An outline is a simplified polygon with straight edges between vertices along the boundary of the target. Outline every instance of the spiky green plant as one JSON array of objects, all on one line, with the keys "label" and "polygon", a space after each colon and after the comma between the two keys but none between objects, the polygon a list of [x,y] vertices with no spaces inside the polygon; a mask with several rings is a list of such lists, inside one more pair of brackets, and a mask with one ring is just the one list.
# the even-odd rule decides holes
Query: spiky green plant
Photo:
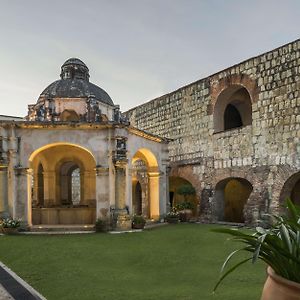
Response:
[{"label": "spiky green plant", "polygon": [[[225,261],[221,269],[221,275],[214,288],[215,291],[224,278],[240,266],[249,261],[255,262],[259,259],[263,261],[273,269],[277,275],[300,284],[300,208],[293,204],[289,198],[286,202],[287,213],[283,216],[272,216],[274,219],[274,223],[268,230],[258,226],[253,234],[236,229],[223,228],[213,229],[214,232],[230,234],[233,240],[243,244],[245,246],[232,252]],[[240,261],[227,269],[228,264],[235,255],[242,251],[250,252],[251,256]]]}]

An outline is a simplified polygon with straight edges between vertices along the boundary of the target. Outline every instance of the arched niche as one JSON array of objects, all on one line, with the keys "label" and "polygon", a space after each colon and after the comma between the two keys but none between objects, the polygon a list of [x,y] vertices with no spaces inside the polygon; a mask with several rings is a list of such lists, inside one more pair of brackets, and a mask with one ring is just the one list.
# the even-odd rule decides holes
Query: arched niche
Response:
[{"label": "arched niche", "polygon": [[214,107],[214,113],[213,117],[214,121],[214,132],[216,133],[253,124],[252,123],[252,103],[250,95],[246,88],[238,85],[232,85],[221,92],[217,99],[216,103]]},{"label": "arched niche", "polygon": [[169,194],[170,208],[175,207],[179,204],[185,201],[186,201],[191,203],[193,207],[193,215],[196,216],[197,212],[198,200],[196,194],[188,195],[185,197],[179,193],[178,194],[179,189],[183,186],[190,186],[194,188],[195,188],[189,181],[181,177],[177,176],[172,176],[170,177],[169,178]]},{"label": "arched niche", "polygon": [[61,113],[60,118],[60,120],[66,122],[76,122],[80,120],[78,119],[80,119],[78,115],[74,110],[66,109]]}]

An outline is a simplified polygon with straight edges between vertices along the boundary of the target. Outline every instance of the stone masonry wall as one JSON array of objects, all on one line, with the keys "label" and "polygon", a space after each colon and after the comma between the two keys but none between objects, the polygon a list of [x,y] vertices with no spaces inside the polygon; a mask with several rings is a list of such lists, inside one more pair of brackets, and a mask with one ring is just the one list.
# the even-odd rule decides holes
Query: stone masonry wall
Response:
[{"label": "stone masonry wall", "polygon": [[[194,182],[200,202],[202,217],[210,220],[214,220],[214,190],[216,185],[220,180],[230,177],[241,177],[246,179],[253,185],[253,191],[245,208],[246,222],[252,223],[265,212],[278,211],[281,200],[280,195],[284,185],[288,178],[300,170],[300,39],[248,60],[193,83],[134,108],[127,112],[132,125],[158,135],[173,139],[169,146],[169,151],[172,169],[171,173],[178,175],[182,174],[186,177],[197,178],[199,182]],[[252,104],[252,124],[247,126],[216,133],[214,129],[214,119],[222,116],[214,116],[219,97],[223,91],[233,86],[240,86],[246,88],[250,95]]]}]

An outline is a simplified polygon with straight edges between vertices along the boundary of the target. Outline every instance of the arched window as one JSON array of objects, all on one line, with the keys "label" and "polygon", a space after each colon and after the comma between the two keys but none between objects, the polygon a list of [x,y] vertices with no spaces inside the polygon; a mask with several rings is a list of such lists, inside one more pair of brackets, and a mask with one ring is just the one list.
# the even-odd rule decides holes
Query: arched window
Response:
[{"label": "arched window", "polygon": [[223,91],[219,96],[215,105],[214,110],[214,125],[215,133],[240,127],[250,125],[252,124],[252,104],[250,95],[246,88],[237,85],[233,85]]},{"label": "arched window", "polygon": [[78,166],[77,168],[72,171],[71,176],[71,186],[72,200],[72,204],[74,205],[78,205],[80,204],[81,194],[81,189],[80,174],[80,170]]},{"label": "arched window", "polygon": [[60,120],[63,121],[79,121],[79,117],[77,113],[73,110],[69,110],[67,109],[63,111],[60,116]]}]

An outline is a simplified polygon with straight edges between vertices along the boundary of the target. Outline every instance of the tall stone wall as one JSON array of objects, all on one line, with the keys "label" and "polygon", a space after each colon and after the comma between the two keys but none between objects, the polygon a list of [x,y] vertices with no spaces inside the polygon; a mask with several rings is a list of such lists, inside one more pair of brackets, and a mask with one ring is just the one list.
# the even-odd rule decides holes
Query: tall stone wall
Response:
[{"label": "tall stone wall", "polygon": [[[300,39],[288,44],[238,64],[141,105],[126,112],[132,125],[144,130],[173,140],[169,146],[170,159],[172,168],[171,172],[172,176],[180,176],[188,180],[195,186],[199,200],[200,214],[204,220],[214,220],[215,214],[216,199],[215,195],[217,183],[224,179],[234,177],[247,179],[253,185],[253,190],[246,204],[244,211],[246,222],[251,223],[262,217],[265,212],[278,211],[283,197],[289,194],[287,185],[291,185],[287,180],[300,170]],[[224,117],[221,107],[230,91],[235,88],[242,88],[249,93],[251,104],[249,114],[251,118],[251,123],[245,126],[228,130],[216,130],[216,125]],[[293,182],[297,179],[295,174]]]}]

